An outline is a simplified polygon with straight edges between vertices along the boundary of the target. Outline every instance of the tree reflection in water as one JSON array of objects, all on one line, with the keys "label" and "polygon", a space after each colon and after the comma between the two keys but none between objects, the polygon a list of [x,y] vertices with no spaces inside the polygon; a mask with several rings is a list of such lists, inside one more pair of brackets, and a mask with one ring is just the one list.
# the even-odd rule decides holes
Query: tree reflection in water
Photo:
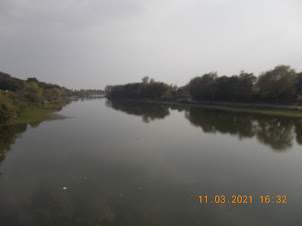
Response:
[{"label": "tree reflection in water", "polygon": [[[56,116],[57,117],[53,117],[47,118],[43,120],[39,120],[28,123],[7,124],[0,124],[0,164],[5,159],[6,153],[6,152],[11,150],[11,147],[15,142],[17,138],[21,137],[21,134],[27,130],[28,126],[28,125],[33,128],[35,128],[39,126],[43,121],[50,120],[64,119],[66,117],[62,117]],[[52,112],[59,111],[65,106],[71,103],[71,101],[66,101],[59,106]]]},{"label": "tree reflection in water", "polygon": [[27,127],[27,124],[18,124],[14,125],[1,125],[0,128],[0,164],[5,158],[6,152],[10,150],[11,150],[11,145],[15,143],[16,138],[20,137],[21,134],[26,131]]},{"label": "tree reflection in water", "polygon": [[106,102],[106,106],[110,107],[116,110],[124,112],[130,115],[133,115],[142,116],[142,118],[143,122],[147,123],[156,119],[163,119],[170,114],[169,109],[167,106],[160,104],[153,103],[139,102],[128,101],[118,100],[111,100]]},{"label": "tree reflection in water", "polygon": [[301,119],[256,114],[237,112],[207,110],[192,107],[189,112],[186,112],[185,117],[194,125],[202,128],[203,131],[207,133],[216,133],[214,132],[227,133],[233,135],[237,135],[239,139],[256,137],[258,141],[269,146],[276,151],[284,151],[292,147],[294,136],[296,132],[296,139],[297,143],[301,144]]},{"label": "tree reflection in water", "polygon": [[[106,106],[131,115],[141,116],[144,123],[148,123],[156,119],[163,119],[170,115],[170,109],[172,110],[185,111],[185,118],[189,120],[191,124],[202,129],[206,133],[217,133],[237,135],[239,139],[250,138],[256,137],[259,142],[269,146],[275,151],[279,152],[288,150],[292,147],[294,138],[298,144],[302,145],[302,119],[296,118],[282,117],[265,115],[248,113],[212,110],[195,107],[160,104],[152,103],[115,100],[106,101]],[[0,164],[5,158],[6,152],[10,150],[16,139],[21,136],[22,133],[26,131],[28,124],[15,124],[17,125],[0,125]],[[32,127],[37,127],[40,125],[41,121],[29,124]]]},{"label": "tree reflection in water", "polygon": [[172,105],[168,105],[152,103],[116,100],[111,100],[106,103],[107,107],[133,115],[142,116],[144,122],[148,123],[152,120],[157,119],[162,119],[170,115],[170,109],[181,111],[185,111],[185,118],[189,120],[191,124],[202,129],[206,133],[214,133],[218,132],[224,134],[237,135],[239,139],[250,138],[256,137],[259,142],[269,146],[276,152],[285,151],[292,147],[294,137],[298,144],[302,144],[302,119],[296,118],[274,116],[240,112],[222,111],[220,110],[206,109],[199,107],[195,107]]}]

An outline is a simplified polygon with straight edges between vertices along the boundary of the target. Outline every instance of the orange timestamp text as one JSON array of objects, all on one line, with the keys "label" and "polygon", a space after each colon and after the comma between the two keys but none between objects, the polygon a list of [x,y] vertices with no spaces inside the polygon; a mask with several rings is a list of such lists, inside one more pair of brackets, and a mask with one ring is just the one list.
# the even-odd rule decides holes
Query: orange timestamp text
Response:
[{"label": "orange timestamp text", "polygon": [[230,196],[220,195],[215,195],[210,197],[207,195],[203,195],[205,196],[199,196],[199,202],[202,204],[212,203],[213,204],[222,204],[226,203],[233,204],[250,204],[254,202],[252,201],[256,201],[264,204],[275,203],[279,204],[283,204],[287,203],[287,196],[285,195],[279,195],[273,196],[267,195],[255,196],[257,197],[250,195],[234,195]]}]

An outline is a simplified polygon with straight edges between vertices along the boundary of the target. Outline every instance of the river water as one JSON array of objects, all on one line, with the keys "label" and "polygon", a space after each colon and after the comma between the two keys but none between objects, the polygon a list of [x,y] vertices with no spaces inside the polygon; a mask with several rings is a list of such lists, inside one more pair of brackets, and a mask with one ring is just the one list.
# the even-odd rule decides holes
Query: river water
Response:
[{"label": "river water", "polygon": [[112,101],[104,99],[76,100],[64,108],[58,113],[68,117],[64,119],[0,127],[0,225],[174,225],[302,225],[302,119],[212,110],[186,106],[184,107],[159,104]]}]

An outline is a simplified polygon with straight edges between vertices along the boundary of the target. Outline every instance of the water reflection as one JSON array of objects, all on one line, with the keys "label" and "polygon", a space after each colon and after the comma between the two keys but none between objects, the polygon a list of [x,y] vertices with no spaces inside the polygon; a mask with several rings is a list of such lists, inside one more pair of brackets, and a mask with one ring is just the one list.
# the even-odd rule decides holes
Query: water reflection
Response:
[{"label": "water reflection", "polygon": [[16,138],[20,137],[21,134],[26,131],[27,127],[27,124],[18,124],[16,125],[0,125],[0,165],[5,158],[6,152],[10,150],[11,149],[11,145],[15,143]]},{"label": "water reflection", "polygon": [[166,105],[142,102],[139,103],[131,101],[115,100],[106,101],[106,106],[110,107],[116,110],[124,112],[130,115],[133,115],[142,116],[142,118],[143,122],[147,123],[156,119],[163,119],[170,114],[169,109]]},{"label": "water reflection", "polygon": [[296,140],[298,144],[302,145],[302,119],[298,119],[300,120],[296,120],[295,126]]},{"label": "water reflection", "polygon": [[298,144],[302,145],[302,119],[294,118],[273,116],[250,113],[221,111],[205,109],[196,107],[157,104],[151,103],[142,103],[127,101],[128,102],[123,101],[109,100],[106,105],[112,108],[126,113],[143,117],[143,121],[147,123],[151,120],[164,118],[170,114],[170,109],[172,110],[185,111],[185,118],[189,120],[191,124],[197,127],[201,127],[202,131],[206,133],[214,133],[218,132],[224,134],[236,135],[240,139],[256,137],[258,141],[271,147],[275,151],[279,152],[288,150],[292,147],[294,138]]},{"label": "water reflection", "polygon": [[189,112],[186,112],[186,117],[193,125],[201,127],[204,132],[209,133],[216,133],[214,132],[227,133],[233,135],[237,135],[239,139],[256,137],[261,143],[268,145],[275,151],[284,151],[292,147],[294,138],[296,133],[296,141],[301,144],[301,119],[282,117],[254,114],[233,112],[211,111],[192,107]]},{"label": "water reflection", "polygon": [[274,150],[279,151],[283,151],[288,149],[293,146],[294,130],[293,132],[294,125],[294,121],[284,118],[266,118],[264,119],[262,118],[257,120],[257,125],[255,125],[257,139],[261,142],[265,144],[270,145]]},{"label": "water reflection", "polygon": [[103,96],[88,96],[80,97],[74,96],[76,97],[70,97],[69,100],[75,102],[83,102],[89,100],[100,100],[106,98]]},{"label": "water reflection", "polygon": [[[53,115],[53,117],[50,117],[44,120],[40,120],[31,122],[30,123],[10,124],[0,124],[0,164],[5,158],[6,152],[11,150],[11,147],[15,142],[17,138],[21,137],[21,134],[25,132],[29,126],[33,128],[39,127],[38,126],[44,121],[61,119],[65,118],[57,115]],[[53,110],[50,112],[54,113],[54,112],[62,110],[63,107],[66,106],[71,103],[71,101],[67,101],[58,106],[56,110]]]}]

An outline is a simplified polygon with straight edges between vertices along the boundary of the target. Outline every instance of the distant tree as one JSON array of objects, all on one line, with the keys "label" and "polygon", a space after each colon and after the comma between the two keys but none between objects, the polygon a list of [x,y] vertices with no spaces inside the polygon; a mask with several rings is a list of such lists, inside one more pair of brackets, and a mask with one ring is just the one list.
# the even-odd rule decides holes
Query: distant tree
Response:
[{"label": "distant tree", "polygon": [[233,94],[236,100],[239,101],[248,101],[252,100],[254,92],[254,86],[256,81],[256,77],[252,74],[254,73],[247,73],[243,71],[241,71],[236,82],[236,83],[233,88]]},{"label": "distant tree", "polygon": [[112,86],[111,85],[107,85],[105,88],[105,95],[110,95],[111,89],[112,91]]},{"label": "distant tree", "polygon": [[15,105],[14,107],[13,101],[8,98],[3,92],[0,92],[0,123],[6,122],[7,121],[16,117],[18,113],[18,109]]},{"label": "distant tree", "polygon": [[276,67],[272,70],[264,73],[260,75],[256,85],[259,89],[259,93],[261,97],[268,101],[273,100],[277,103],[281,101],[294,101],[295,99],[296,79],[296,75],[295,70],[289,67],[291,66],[281,65]]},{"label": "distant tree", "polygon": [[171,89],[170,88],[167,84],[160,82],[154,82],[150,83],[131,83],[123,85],[107,86],[106,86],[105,90],[107,98],[145,98],[156,99],[169,95]]},{"label": "distant tree", "polygon": [[190,92],[189,85],[184,85],[186,86],[179,87],[174,95],[176,96],[174,97],[181,98],[190,98]]},{"label": "distant tree", "polygon": [[35,83],[39,83],[38,79],[34,77],[30,78],[27,78],[26,82],[28,83],[33,82]]},{"label": "distant tree", "polygon": [[43,94],[43,90],[35,83],[33,82],[31,82],[27,84],[25,90],[25,96],[29,102],[34,103],[42,103],[43,99],[42,94]]},{"label": "distant tree", "polygon": [[22,90],[24,86],[24,81],[16,78],[11,77],[10,75],[2,72],[0,72],[0,89],[5,90],[15,91]]},{"label": "distant tree", "polygon": [[132,84],[127,84],[123,86],[120,87],[120,93],[121,91],[120,97],[138,98],[142,95],[141,94],[143,87],[141,83],[130,83]]},{"label": "distant tree", "polygon": [[216,79],[216,89],[215,99],[218,100],[229,101],[233,101],[235,97],[234,93],[234,89],[236,88],[238,81],[238,77],[236,76],[229,77],[225,76],[223,76]]},{"label": "distant tree", "polygon": [[170,85],[172,92],[177,92],[178,88],[176,84],[174,85],[172,84]]},{"label": "distant tree", "polygon": [[[42,88],[43,89],[51,89],[56,88],[60,89],[63,88],[58,85],[52,84],[51,84],[43,82],[34,82],[38,84],[38,86]],[[64,89],[66,89],[65,87]]]},{"label": "distant tree", "polygon": [[60,99],[63,94],[62,90],[61,90],[57,88],[53,88],[51,89],[45,89],[43,93],[44,97],[49,101],[51,101]]},{"label": "distant tree", "polygon": [[[149,82],[149,77],[148,76],[144,76],[142,79],[142,83],[144,84],[148,84]],[[154,80],[154,79],[153,78],[153,80]]]},{"label": "distant tree", "polygon": [[171,89],[170,88],[167,84],[160,82],[155,82],[150,84],[149,84],[143,87],[141,94],[142,97],[147,98],[157,99],[164,95],[165,93],[167,96],[167,92]]},{"label": "distant tree", "polygon": [[217,73],[215,72],[210,72],[212,73],[205,74],[201,77],[196,77],[191,80],[189,84],[190,93],[193,99],[208,100],[214,100],[215,98],[215,90],[216,92],[215,82],[217,78]]},{"label": "distant tree", "polygon": [[298,95],[302,95],[302,72],[298,73],[297,74],[297,80],[296,87],[296,91]]},{"label": "distant tree", "polygon": [[8,74],[3,72],[2,72],[0,72],[0,80],[5,79],[13,78]]}]

